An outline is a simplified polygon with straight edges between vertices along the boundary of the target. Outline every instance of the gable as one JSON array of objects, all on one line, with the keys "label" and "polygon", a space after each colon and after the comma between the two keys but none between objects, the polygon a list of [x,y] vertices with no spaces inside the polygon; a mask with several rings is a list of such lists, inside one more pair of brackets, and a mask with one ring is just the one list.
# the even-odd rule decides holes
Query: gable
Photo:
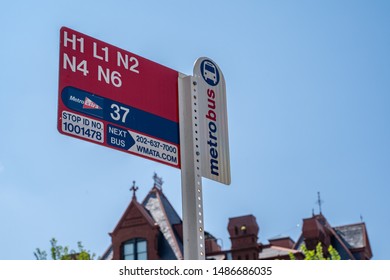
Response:
[{"label": "gable", "polygon": [[151,216],[145,210],[137,201],[133,199],[116,226],[112,234],[114,234],[120,230],[125,228],[138,227],[143,226],[154,227],[155,223]]}]

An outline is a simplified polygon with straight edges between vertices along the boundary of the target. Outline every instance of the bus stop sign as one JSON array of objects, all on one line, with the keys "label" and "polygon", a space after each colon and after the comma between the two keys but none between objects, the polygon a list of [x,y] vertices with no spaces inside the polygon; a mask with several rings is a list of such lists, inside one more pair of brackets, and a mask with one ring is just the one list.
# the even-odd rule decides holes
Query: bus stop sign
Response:
[{"label": "bus stop sign", "polygon": [[160,162],[180,169],[179,142],[178,81],[179,72],[149,60],[66,27],[62,27],[60,31],[59,92],[58,103],[58,129],[60,133]]}]

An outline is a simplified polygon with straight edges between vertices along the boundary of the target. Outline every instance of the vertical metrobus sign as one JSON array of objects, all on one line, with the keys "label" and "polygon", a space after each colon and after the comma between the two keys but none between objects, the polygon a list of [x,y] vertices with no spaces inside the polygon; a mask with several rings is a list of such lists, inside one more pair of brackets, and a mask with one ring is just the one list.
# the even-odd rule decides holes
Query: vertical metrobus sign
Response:
[{"label": "vertical metrobus sign", "polygon": [[180,160],[178,92],[178,72],[174,70],[144,58],[66,27],[61,27],[60,34],[59,87],[58,96],[58,129],[60,133],[166,164],[180,169]]},{"label": "vertical metrobus sign", "polygon": [[193,73],[197,80],[197,87],[199,99],[199,124],[201,147],[201,162],[202,176],[225,184],[229,185],[231,181],[228,130],[226,90],[225,80],[222,72],[218,65],[210,59],[205,57],[200,57],[195,63]]}]

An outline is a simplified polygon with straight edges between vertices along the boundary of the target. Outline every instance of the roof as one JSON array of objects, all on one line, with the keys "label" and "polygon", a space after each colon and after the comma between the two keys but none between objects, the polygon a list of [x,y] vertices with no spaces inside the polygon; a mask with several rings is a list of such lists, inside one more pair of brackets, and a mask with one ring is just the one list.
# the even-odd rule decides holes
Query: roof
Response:
[{"label": "roof", "polygon": [[[175,229],[175,225],[182,224],[182,220],[168,200],[160,188],[155,185],[144,199],[142,203],[138,203],[134,196],[115,228],[117,228],[126,217],[128,214],[130,208],[135,207],[137,208],[151,225],[158,225],[162,236],[160,236],[159,245],[159,252],[161,259],[183,259],[183,244],[178,232]],[[109,260],[113,258],[113,249],[111,244],[100,259]]]},{"label": "roof", "polygon": [[170,248],[171,248],[177,259],[183,259],[183,245],[180,239],[178,233],[174,229],[173,225],[182,223],[181,219],[177,213],[168,200],[162,192],[161,189],[154,186],[144,200],[142,204],[149,213],[150,215],[159,226],[162,233]]},{"label": "roof", "polygon": [[110,245],[99,259],[102,260],[112,260],[113,258],[113,249],[112,245]]},{"label": "roof", "polygon": [[142,205],[138,203],[135,197],[134,196],[129,205],[124,212],[122,216],[118,222],[114,230],[114,231],[121,226],[122,223],[127,219],[131,218],[131,216],[130,209],[135,208],[139,211],[146,220],[147,222],[150,226],[154,226],[156,224],[152,217],[150,215]]},{"label": "roof", "polygon": [[[365,223],[359,223],[340,226],[336,227],[332,227],[325,218],[322,214],[318,215],[315,215],[311,218],[305,220],[313,219],[317,219],[328,231],[331,237],[332,242],[332,246],[337,250],[340,255],[342,259],[360,259],[363,257],[355,252],[357,251],[365,251],[368,253],[362,258],[368,258],[368,259],[372,257],[371,247],[369,243],[366,227]],[[294,246],[294,249],[299,249],[302,244],[304,244],[305,240],[303,232]]]},{"label": "roof", "polygon": [[289,255],[290,253],[295,254],[300,252],[300,251],[293,249],[286,248],[278,246],[268,245],[270,246],[264,246],[262,250],[259,254],[259,259],[275,259],[289,257]]},{"label": "roof", "polygon": [[[146,221],[150,226],[154,226],[156,224],[155,222],[148,212],[142,205],[138,203],[135,196],[133,196],[133,198],[117,223],[113,231],[114,232],[121,227],[122,224],[127,220],[131,219],[131,209],[135,209],[144,217]],[[111,243],[110,245],[103,254],[100,258],[102,260],[112,260],[114,255],[113,251],[113,247]]]},{"label": "roof", "polygon": [[348,225],[336,227],[333,228],[343,241],[347,244],[348,248],[361,248],[366,246],[365,238],[364,237],[365,225],[362,223],[358,224]]}]

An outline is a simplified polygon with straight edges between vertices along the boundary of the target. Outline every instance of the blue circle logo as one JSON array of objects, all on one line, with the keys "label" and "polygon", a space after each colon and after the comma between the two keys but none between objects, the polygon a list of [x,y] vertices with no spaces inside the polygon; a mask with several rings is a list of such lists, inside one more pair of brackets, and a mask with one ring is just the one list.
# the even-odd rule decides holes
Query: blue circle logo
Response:
[{"label": "blue circle logo", "polygon": [[208,60],[203,60],[201,64],[200,65],[200,71],[204,80],[211,86],[215,86],[219,83],[220,77],[219,72],[217,67],[212,61]]}]

